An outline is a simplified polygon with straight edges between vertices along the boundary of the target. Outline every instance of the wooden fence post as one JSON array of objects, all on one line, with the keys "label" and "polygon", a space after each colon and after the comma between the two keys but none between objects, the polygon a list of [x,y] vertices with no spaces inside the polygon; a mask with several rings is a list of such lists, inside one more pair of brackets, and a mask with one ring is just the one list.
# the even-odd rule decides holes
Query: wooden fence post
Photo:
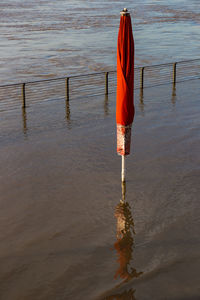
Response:
[{"label": "wooden fence post", "polygon": [[66,80],[66,100],[69,101],[69,77],[67,77]]},{"label": "wooden fence post", "polygon": [[144,85],[144,67],[142,67],[140,73],[140,89],[143,89]]},{"label": "wooden fence post", "polygon": [[105,95],[108,95],[108,76],[109,72],[106,72],[105,75]]},{"label": "wooden fence post", "polygon": [[177,63],[174,63],[173,66],[173,85],[176,85],[176,67]]},{"label": "wooden fence post", "polygon": [[22,108],[26,108],[26,102],[25,89],[25,83],[23,83],[22,86]]}]

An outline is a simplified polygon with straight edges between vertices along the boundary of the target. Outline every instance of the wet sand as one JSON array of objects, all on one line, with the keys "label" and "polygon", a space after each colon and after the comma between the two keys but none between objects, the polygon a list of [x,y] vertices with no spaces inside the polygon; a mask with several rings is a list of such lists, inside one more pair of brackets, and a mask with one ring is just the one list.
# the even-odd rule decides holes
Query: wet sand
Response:
[{"label": "wet sand", "polygon": [[[169,85],[145,89],[142,96],[139,90],[135,91],[136,116],[132,132],[131,154],[127,159],[127,208],[120,207],[121,190],[120,175],[121,161],[116,152],[115,113],[115,95],[82,98],[71,101],[69,107],[61,100],[30,105],[24,113],[21,109],[1,113],[1,138],[0,159],[1,163],[0,208],[0,298],[5,300],[42,299],[104,300],[121,299],[199,299],[200,235],[199,201],[200,187],[200,130],[199,79],[177,84],[176,91]],[[126,222],[128,228],[120,238],[117,229]]]}]

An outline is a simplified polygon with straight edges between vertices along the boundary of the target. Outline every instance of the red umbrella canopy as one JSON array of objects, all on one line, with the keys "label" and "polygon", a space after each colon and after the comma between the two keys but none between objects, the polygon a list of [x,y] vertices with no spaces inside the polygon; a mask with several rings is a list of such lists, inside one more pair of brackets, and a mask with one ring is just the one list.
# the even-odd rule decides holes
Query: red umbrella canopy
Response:
[{"label": "red umbrella canopy", "polygon": [[134,90],[134,42],[132,30],[131,18],[129,14],[126,9],[121,13],[119,31],[118,35],[117,54],[117,91],[116,114],[116,119],[117,123],[126,126],[132,124],[134,117],[133,88]]}]

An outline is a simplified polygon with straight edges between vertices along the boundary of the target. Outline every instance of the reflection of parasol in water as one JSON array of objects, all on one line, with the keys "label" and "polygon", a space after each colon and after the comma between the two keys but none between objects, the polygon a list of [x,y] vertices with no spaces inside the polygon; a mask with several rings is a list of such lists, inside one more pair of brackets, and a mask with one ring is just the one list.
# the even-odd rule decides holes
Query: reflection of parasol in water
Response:
[{"label": "reflection of parasol in water", "polygon": [[135,235],[134,226],[134,221],[131,213],[131,209],[129,203],[125,201],[125,183],[122,183],[122,199],[116,208],[115,212],[115,216],[117,220],[117,240],[114,246],[117,251],[118,255],[119,268],[116,272],[115,277],[116,279],[119,275],[122,279],[129,280],[135,277],[135,278],[139,277],[142,273],[141,272],[137,273],[136,269],[131,267],[130,264],[133,255],[134,239],[134,233]]},{"label": "reflection of parasol in water", "polygon": [[117,88],[116,111],[117,133],[117,151],[122,157],[122,182],[125,181],[125,156],[129,154],[130,152],[131,132],[131,128],[134,116],[133,92],[134,76],[134,43],[132,31],[131,18],[128,11],[125,7],[121,13],[119,31],[118,35],[117,54]]},{"label": "reflection of parasol in water", "polygon": [[106,297],[105,300],[135,300],[134,293],[135,291],[132,289],[128,290],[130,291],[125,291],[121,293],[117,293]]},{"label": "reflection of parasol in water", "polygon": [[119,267],[116,272],[114,277],[115,279],[119,276],[124,281],[114,288],[114,291],[110,291],[104,299],[105,300],[134,300],[136,299],[134,294],[135,290],[131,288],[123,290],[123,285],[129,281],[134,278],[138,278],[143,272],[137,272],[135,268],[131,267],[131,262],[133,257],[134,239],[135,232],[134,227],[134,221],[131,212],[131,208],[128,202],[125,201],[126,191],[126,183],[122,181],[122,199],[116,207],[115,212],[115,216],[117,220],[117,240],[114,245],[118,255],[118,259]]}]

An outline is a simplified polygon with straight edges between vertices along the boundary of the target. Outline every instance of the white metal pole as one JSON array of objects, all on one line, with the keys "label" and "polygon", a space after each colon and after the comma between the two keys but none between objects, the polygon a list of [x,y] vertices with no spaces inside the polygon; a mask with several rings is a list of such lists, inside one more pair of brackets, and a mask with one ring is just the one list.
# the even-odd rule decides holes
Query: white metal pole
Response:
[{"label": "white metal pole", "polygon": [[121,177],[122,182],[125,182],[125,157],[126,156],[122,155],[122,164]]}]

